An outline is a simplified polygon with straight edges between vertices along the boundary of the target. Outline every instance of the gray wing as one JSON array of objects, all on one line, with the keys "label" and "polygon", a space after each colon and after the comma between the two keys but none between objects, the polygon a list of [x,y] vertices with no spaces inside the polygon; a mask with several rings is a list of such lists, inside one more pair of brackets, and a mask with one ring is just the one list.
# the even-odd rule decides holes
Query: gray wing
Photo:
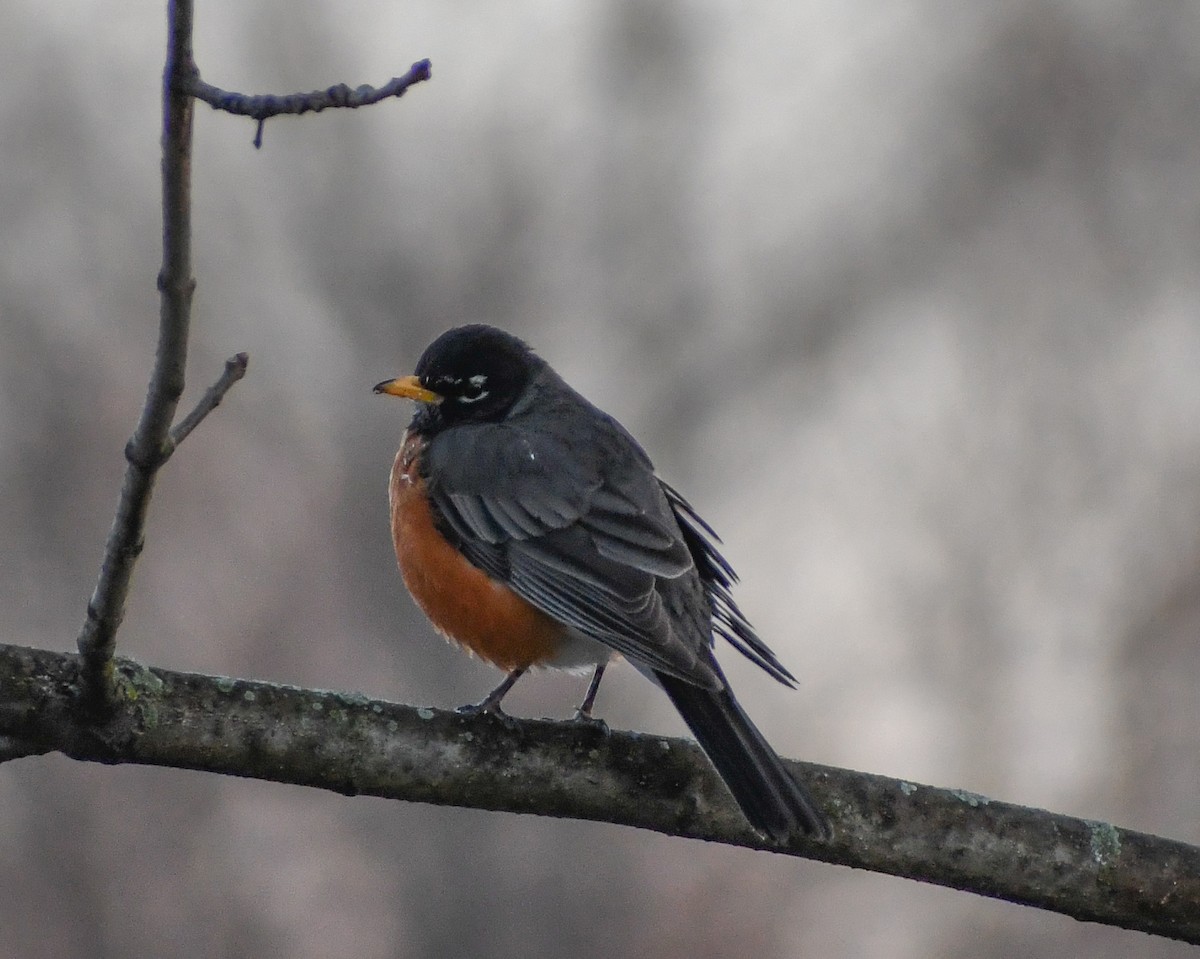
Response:
[{"label": "gray wing", "polygon": [[444,533],[475,565],[554,618],[607,645],[639,664],[709,687],[721,684],[711,668],[712,619],[700,580],[676,516],[643,451],[615,421],[589,408],[586,417],[562,410],[549,427],[531,431],[513,423],[462,426],[433,437],[425,454],[426,485]]}]

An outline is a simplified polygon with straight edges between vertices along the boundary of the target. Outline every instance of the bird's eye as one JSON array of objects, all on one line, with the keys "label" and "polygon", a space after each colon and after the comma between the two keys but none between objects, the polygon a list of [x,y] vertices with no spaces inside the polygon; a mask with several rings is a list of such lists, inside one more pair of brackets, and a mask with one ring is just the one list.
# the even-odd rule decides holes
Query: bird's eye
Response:
[{"label": "bird's eye", "polygon": [[487,397],[489,393],[485,388],[487,381],[487,377],[483,375],[475,375],[464,381],[457,383],[457,400],[462,403],[474,403]]}]

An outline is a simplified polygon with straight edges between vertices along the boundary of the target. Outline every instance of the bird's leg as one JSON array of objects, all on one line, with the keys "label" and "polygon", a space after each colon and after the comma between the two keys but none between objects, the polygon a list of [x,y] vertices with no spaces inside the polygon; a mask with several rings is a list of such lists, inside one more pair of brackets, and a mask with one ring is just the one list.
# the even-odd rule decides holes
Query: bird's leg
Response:
[{"label": "bird's leg", "polygon": [[527,667],[521,667],[511,671],[500,684],[496,687],[480,702],[459,707],[456,712],[465,715],[476,715],[487,712],[500,716],[505,715],[500,707],[500,702],[527,670]]},{"label": "bird's leg", "polygon": [[593,717],[592,710],[602,678],[607,664],[600,663],[596,667],[584,697],[574,716],[575,721],[604,725],[604,721]]}]

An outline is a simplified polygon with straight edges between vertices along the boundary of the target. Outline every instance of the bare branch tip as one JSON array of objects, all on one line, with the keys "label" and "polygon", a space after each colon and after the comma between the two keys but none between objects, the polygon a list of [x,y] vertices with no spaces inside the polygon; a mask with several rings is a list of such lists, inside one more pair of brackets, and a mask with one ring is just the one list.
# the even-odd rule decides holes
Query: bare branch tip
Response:
[{"label": "bare branch tip", "polygon": [[344,83],[308,93],[249,95],[223,90],[203,81],[198,72],[193,71],[180,80],[180,87],[190,96],[208,103],[212,108],[237,115],[250,117],[257,122],[253,146],[261,150],[266,119],[284,114],[299,115],[309,112],[319,112],[331,108],[358,108],[403,95],[410,86],[431,79],[432,64],[427,58],[415,62],[403,76],[395,77],[378,89],[366,84],[353,89]]},{"label": "bare branch tip", "polygon": [[213,385],[209,388],[193,410],[171,429],[169,436],[172,451],[191,433],[200,422],[220,404],[226,394],[233,385],[243,378],[248,367],[249,358],[248,353],[240,352],[226,361],[223,373]]}]

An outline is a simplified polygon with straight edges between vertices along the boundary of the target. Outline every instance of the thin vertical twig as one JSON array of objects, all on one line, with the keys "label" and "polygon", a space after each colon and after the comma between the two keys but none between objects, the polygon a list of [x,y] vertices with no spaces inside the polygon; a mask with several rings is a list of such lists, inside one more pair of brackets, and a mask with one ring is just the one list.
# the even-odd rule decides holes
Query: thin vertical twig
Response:
[{"label": "thin vertical twig", "polygon": [[158,344],[146,400],[133,435],[125,449],[127,465],[114,520],[107,539],[98,579],[77,644],[83,659],[82,677],[86,699],[95,707],[104,706],[112,687],[115,636],[122,620],[134,565],[143,545],[145,521],[157,471],[169,454],[168,435],[184,385],[191,302],[195,283],[191,273],[191,166],[193,103],[187,84],[196,70],[192,54],[193,0],[171,0],[168,7],[168,47],[163,83],[162,181],[163,187],[163,260],[158,280],[160,311]]}]

